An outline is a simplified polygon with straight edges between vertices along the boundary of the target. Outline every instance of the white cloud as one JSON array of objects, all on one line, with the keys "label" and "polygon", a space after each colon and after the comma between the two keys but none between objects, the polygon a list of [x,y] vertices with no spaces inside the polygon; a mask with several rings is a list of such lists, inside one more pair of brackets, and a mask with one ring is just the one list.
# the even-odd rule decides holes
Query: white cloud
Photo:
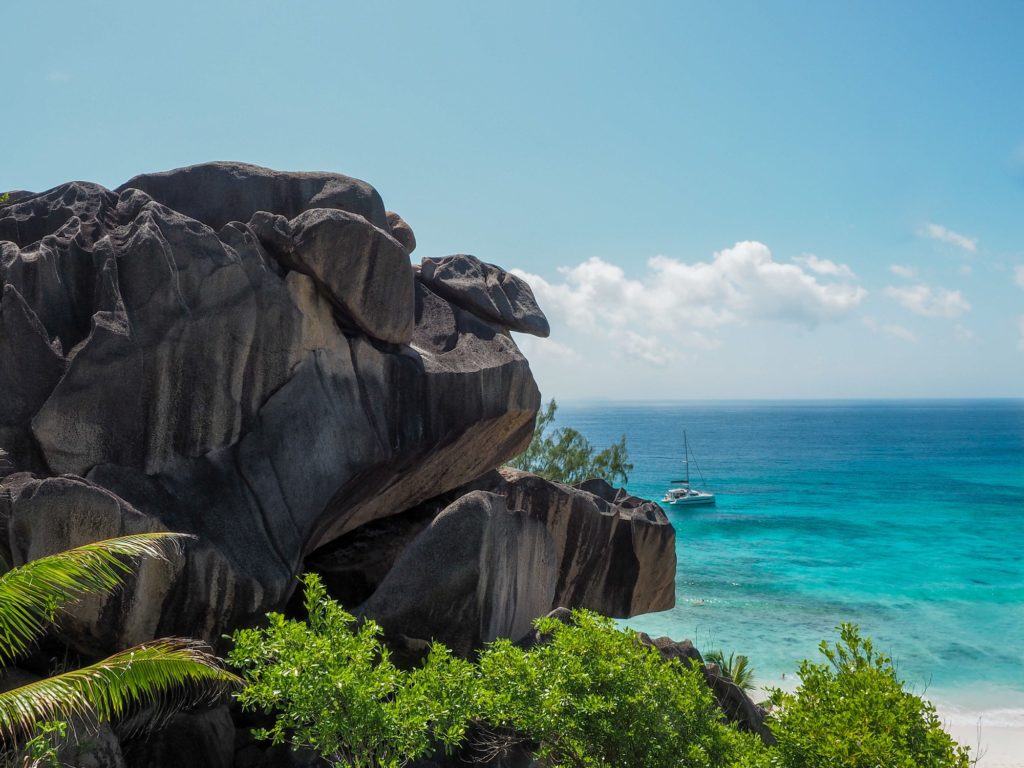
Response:
[{"label": "white cloud", "polygon": [[966,236],[949,229],[941,225],[933,223],[926,223],[921,229],[919,234],[924,237],[954,245],[972,253],[976,252],[977,248],[977,239]]},{"label": "white cloud", "polygon": [[940,317],[954,319],[969,311],[971,307],[959,290],[952,291],[941,288],[933,288],[923,284],[903,287],[888,286],[885,290],[886,295],[900,303],[903,307],[916,314],[928,317]]},{"label": "white cloud", "polygon": [[66,83],[71,81],[71,74],[62,70],[52,70],[46,74],[46,80],[51,83]]},{"label": "white cloud", "polygon": [[889,271],[893,274],[902,278],[911,279],[917,276],[917,271],[915,268],[904,265],[894,264],[889,266]]},{"label": "white cloud", "polygon": [[812,254],[803,256],[795,257],[793,261],[803,265],[808,269],[813,272],[820,275],[845,279],[852,280],[857,277],[847,264],[839,264],[827,259],[822,259]]},{"label": "white cloud", "polygon": [[644,275],[630,278],[621,267],[595,257],[574,266],[559,268],[560,278],[555,282],[518,270],[512,271],[529,282],[542,308],[555,320],[578,332],[603,338],[621,353],[659,366],[679,356],[679,348],[708,349],[719,345],[716,331],[726,326],[761,320],[785,322],[812,328],[820,324],[842,318],[863,301],[867,291],[852,282],[821,279],[800,265],[776,262],[766,244],[746,240],[716,253],[710,261],[686,262],[658,255],[648,260]]},{"label": "white cloud", "polygon": [[905,327],[897,324],[889,324],[879,323],[874,317],[866,316],[861,320],[865,326],[876,333],[881,333],[909,342],[913,343],[917,341],[916,335],[911,331]]},{"label": "white cloud", "polygon": [[958,273],[966,277],[972,276],[973,272],[973,267],[969,264],[962,264],[958,269]]},{"label": "white cloud", "polygon": [[1024,265],[1020,265],[1015,268],[1014,272],[1015,278],[1015,282],[1019,287],[1024,288]]}]

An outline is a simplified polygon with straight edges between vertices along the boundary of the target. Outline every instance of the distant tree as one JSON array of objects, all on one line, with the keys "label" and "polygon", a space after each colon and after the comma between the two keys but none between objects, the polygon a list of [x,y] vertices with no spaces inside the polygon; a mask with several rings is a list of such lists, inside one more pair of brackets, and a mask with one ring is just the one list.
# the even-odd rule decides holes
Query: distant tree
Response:
[{"label": "distant tree", "polygon": [[748,692],[754,688],[754,671],[747,656],[731,653],[727,656],[720,650],[713,650],[705,655],[705,660],[714,664],[739,687]]},{"label": "distant tree", "polygon": [[9,193],[0,194],[0,206],[6,205],[9,201],[10,197]]},{"label": "distant tree", "polygon": [[602,478],[614,485],[625,485],[634,466],[629,462],[625,436],[600,452],[577,430],[567,426],[554,428],[553,424],[558,406],[553,398],[538,415],[533,438],[527,449],[510,462],[510,466],[536,474],[547,479],[568,484],[575,484],[591,478]]},{"label": "distant tree", "polygon": [[[45,764],[55,753],[51,742],[67,733],[67,725],[71,720],[93,724],[119,717],[148,705],[157,705],[165,712],[219,695],[240,680],[219,666],[218,661],[189,639],[158,639],[127,649],[80,669],[74,669],[0,693],[0,743],[4,759],[28,765]],[[173,533],[149,533],[108,539],[34,560],[0,575],[0,664],[6,665],[25,653],[48,628],[63,607],[83,596],[107,593],[117,587],[132,570],[131,561],[143,557],[162,558],[181,536]]]}]

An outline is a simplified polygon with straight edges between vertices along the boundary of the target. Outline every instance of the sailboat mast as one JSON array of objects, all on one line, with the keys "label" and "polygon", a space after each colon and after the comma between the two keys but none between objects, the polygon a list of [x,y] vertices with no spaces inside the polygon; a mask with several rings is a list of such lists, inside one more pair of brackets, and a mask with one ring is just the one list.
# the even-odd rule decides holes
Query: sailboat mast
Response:
[{"label": "sailboat mast", "polygon": [[690,479],[689,468],[689,459],[688,442],[686,430],[684,430],[684,445],[685,467],[685,475],[686,485],[689,486]]}]

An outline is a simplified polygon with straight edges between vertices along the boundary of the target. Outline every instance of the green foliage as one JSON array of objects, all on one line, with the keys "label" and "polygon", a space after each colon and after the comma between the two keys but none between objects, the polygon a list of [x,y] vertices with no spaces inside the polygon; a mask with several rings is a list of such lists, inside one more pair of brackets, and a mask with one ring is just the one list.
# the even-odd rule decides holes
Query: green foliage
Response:
[{"label": "green foliage", "polygon": [[[29,756],[52,738],[54,729],[77,717],[87,724],[118,717],[141,706],[152,705],[165,712],[219,695],[239,679],[221,668],[216,660],[191,641],[170,638],[145,644],[121,652],[85,668],[70,671],[0,693],[0,734],[9,745],[30,738],[26,745]],[[0,659],[8,662],[25,651],[44,631],[60,609],[81,596],[111,591],[132,571],[129,561],[143,556],[161,557],[183,537],[175,533],[152,533],[111,539],[31,561],[0,576]]]},{"label": "green foliage", "polygon": [[[793,695],[774,690],[770,726],[779,744],[767,747],[756,735],[741,733],[726,723],[700,670],[678,660],[667,660],[630,630],[618,630],[611,620],[586,611],[575,611],[570,623],[545,618],[535,622],[546,641],[528,650],[501,639],[486,646],[475,663],[453,658],[448,650],[435,643],[423,665],[408,672],[395,668],[381,639],[381,630],[372,620],[361,623],[328,598],[317,576],[305,577],[308,624],[271,614],[268,628],[236,632],[231,661],[243,671],[248,685],[238,696],[245,709],[276,713],[274,725],[256,734],[274,742],[309,747],[338,767],[397,768],[442,746],[450,751],[473,734],[471,746],[482,755],[517,742],[530,744],[540,767],[558,768],[966,768],[969,754],[942,731],[932,706],[904,690],[891,666],[852,626],[842,626],[840,645],[821,647],[828,664],[802,663],[800,688]],[[742,656],[718,657],[717,662],[742,685],[752,674]]]},{"label": "green foliage", "polygon": [[242,671],[248,686],[237,696],[244,709],[277,712],[273,727],[257,732],[257,737],[310,748],[336,766],[359,768],[396,768],[432,751],[435,742],[451,748],[462,741],[472,713],[475,672],[472,663],[456,658],[443,646],[434,644],[423,664],[410,672],[396,668],[381,640],[381,628],[371,620],[361,624],[329,598],[318,576],[309,574],[304,579],[308,623],[286,619],[279,614],[270,614],[267,628],[237,631],[229,661]]},{"label": "green foliage", "polygon": [[531,472],[550,480],[571,484],[575,484],[594,477],[602,478],[614,485],[625,485],[634,466],[629,462],[625,436],[602,451],[597,451],[581,433],[569,427],[552,428],[558,405],[553,398],[538,415],[533,439],[527,449],[509,463],[512,467]]},{"label": "green foliage", "polygon": [[0,758],[0,765],[4,768],[63,768],[58,753],[58,745],[67,739],[68,731],[68,724],[64,722],[44,722],[37,725],[35,735],[19,749]]},{"label": "green foliage", "polygon": [[718,666],[720,670],[738,686],[745,691],[751,691],[754,687],[754,671],[747,656],[731,653],[727,656],[720,650],[713,650],[705,655],[705,660]]},{"label": "green foliage", "polygon": [[132,570],[130,560],[142,557],[164,559],[166,549],[182,537],[173,534],[157,533],[126,536],[90,544],[32,561],[9,571],[0,578],[0,663],[7,663],[24,652],[32,642],[42,635],[61,607],[85,595],[107,593],[117,587]]},{"label": "green foliage", "polygon": [[490,645],[480,657],[480,706],[482,718],[493,727],[516,730],[539,744],[537,758],[547,768],[617,768],[628,765],[649,768],[707,768],[731,765],[739,736],[721,722],[721,713],[700,671],[674,660],[666,662],[657,650],[643,644],[633,631],[618,631],[611,620],[583,611],[576,611],[571,625],[552,619],[539,619],[537,628],[551,639],[528,652],[502,639]]},{"label": "green foliage", "polygon": [[10,197],[9,193],[0,194],[0,207],[6,205],[9,201]]},{"label": "green foliage", "polygon": [[845,624],[840,627],[840,642],[831,647],[823,641],[820,648],[828,663],[803,662],[799,670],[800,686],[795,694],[774,690],[771,699],[774,709],[770,728],[778,740],[772,764],[784,768],[878,768],[967,768],[970,764],[968,750],[957,745],[944,731],[932,705],[904,689],[888,657],[876,652],[870,640],[862,638],[856,626]]}]

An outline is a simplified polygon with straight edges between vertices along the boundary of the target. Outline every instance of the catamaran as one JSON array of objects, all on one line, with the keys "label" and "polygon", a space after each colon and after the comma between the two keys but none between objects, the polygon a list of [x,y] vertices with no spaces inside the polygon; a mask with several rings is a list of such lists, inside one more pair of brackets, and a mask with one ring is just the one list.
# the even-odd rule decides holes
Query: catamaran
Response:
[{"label": "catamaran", "polygon": [[[715,504],[715,495],[708,491],[693,489],[690,482],[690,467],[691,453],[688,447],[686,431],[684,429],[684,451],[685,479],[671,481],[672,484],[680,485],[682,487],[669,489],[662,500],[665,503],[681,506]],[[698,465],[697,469],[703,484],[703,477]]]}]

